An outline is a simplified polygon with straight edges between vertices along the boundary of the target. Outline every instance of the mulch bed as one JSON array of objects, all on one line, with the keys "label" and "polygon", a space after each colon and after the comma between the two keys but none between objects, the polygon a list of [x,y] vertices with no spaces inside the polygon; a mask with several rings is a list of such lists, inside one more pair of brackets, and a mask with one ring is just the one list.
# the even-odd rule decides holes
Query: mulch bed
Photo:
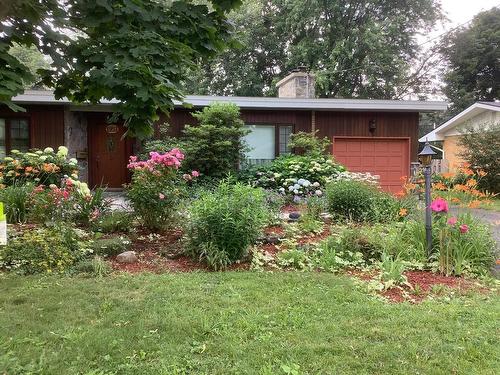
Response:
[{"label": "mulch bed", "polygon": [[[470,290],[485,291],[485,289],[479,286],[473,280],[460,277],[442,275],[430,271],[414,270],[403,272],[408,281],[408,285],[403,285],[378,292],[378,294],[384,297],[389,301],[395,303],[407,302],[414,303],[419,303],[428,297],[434,294],[433,287],[438,286],[443,286],[446,290],[462,293]],[[345,273],[367,282],[378,278],[379,272],[373,271],[349,270]]]}]

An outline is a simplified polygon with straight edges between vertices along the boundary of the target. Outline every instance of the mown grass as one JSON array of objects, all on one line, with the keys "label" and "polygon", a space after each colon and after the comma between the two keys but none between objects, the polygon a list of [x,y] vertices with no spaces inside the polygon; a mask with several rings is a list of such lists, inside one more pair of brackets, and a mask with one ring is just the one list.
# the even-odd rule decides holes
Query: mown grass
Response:
[{"label": "mown grass", "polygon": [[500,301],[498,296],[477,295],[444,301],[429,301],[419,305],[385,303],[368,295],[348,278],[320,273],[268,273],[226,272],[127,276],[123,275],[97,279],[54,277],[24,277],[0,275],[0,373],[17,374],[354,374],[495,374],[498,369],[498,344]]}]

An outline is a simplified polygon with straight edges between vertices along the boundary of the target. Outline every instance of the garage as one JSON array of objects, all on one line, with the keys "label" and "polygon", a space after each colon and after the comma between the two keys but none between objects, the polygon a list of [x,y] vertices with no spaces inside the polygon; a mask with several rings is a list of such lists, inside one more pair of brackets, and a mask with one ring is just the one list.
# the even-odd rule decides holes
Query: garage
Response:
[{"label": "garage", "polygon": [[368,172],[372,174],[380,176],[380,185],[386,191],[393,193],[399,192],[402,187],[401,177],[409,175],[410,161],[410,145],[409,138],[377,138],[333,137],[333,154],[338,162],[346,166],[349,171],[358,172]]}]

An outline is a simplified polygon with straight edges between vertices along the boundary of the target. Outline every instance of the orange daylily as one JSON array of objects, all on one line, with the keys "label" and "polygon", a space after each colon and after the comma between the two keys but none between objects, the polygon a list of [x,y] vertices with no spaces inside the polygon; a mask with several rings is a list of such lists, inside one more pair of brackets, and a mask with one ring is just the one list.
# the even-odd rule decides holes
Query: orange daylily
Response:
[{"label": "orange daylily", "polygon": [[454,177],[454,173],[448,172],[444,173],[442,173],[441,176],[446,179],[450,179]]},{"label": "orange daylily", "polygon": [[409,211],[405,208],[401,208],[399,211],[399,216],[403,217],[406,216],[407,216],[408,212]]},{"label": "orange daylily", "polygon": [[480,206],[481,202],[480,200],[474,200],[468,204],[468,207],[471,208],[478,208]]},{"label": "orange daylily", "polygon": [[473,187],[477,185],[477,181],[474,179],[469,179],[468,181],[467,179],[466,186],[471,187]]},{"label": "orange daylily", "polygon": [[437,190],[447,190],[446,184],[445,186],[442,182],[438,182],[434,184],[433,183],[432,187]]}]

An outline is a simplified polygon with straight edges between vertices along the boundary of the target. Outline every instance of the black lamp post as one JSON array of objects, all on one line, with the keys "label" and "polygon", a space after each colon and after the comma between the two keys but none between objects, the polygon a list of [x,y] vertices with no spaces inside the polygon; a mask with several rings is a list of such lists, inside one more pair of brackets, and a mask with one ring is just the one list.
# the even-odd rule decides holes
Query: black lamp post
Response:
[{"label": "black lamp post", "polygon": [[419,154],[419,159],[421,163],[424,168],[425,186],[425,195],[426,213],[425,218],[426,234],[427,256],[430,257],[432,250],[432,228],[431,201],[431,166],[432,156],[436,154],[430,146],[428,142],[426,142],[423,149]]}]

